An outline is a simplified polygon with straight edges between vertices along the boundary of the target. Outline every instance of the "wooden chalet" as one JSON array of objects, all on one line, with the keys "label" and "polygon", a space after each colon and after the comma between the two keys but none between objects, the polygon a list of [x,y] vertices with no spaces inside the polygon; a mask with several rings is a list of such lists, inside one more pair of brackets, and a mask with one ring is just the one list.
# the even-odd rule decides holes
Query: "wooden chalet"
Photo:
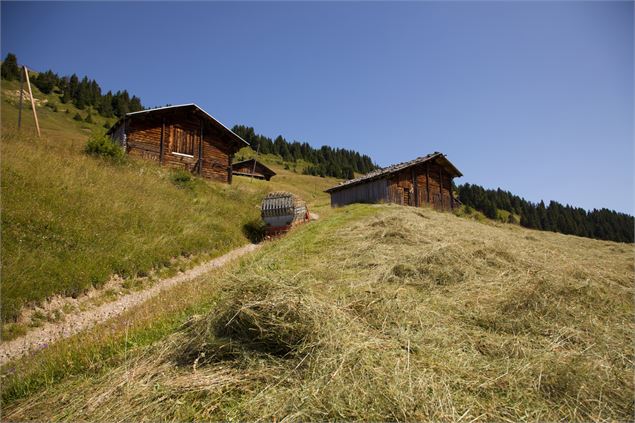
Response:
[{"label": "wooden chalet", "polygon": [[260,162],[254,159],[249,159],[238,162],[232,164],[232,171],[233,175],[236,175],[252,177],[268,181],[277,174],[272,170]]},{"label": "wooden chalet", "polygon": [[371,172],[361,177],[343,182],[325,191],[330,194],[332,207],[342,206],[353,203],[370,203],[387,202],[418,207],[427,206],[442,210],[450,210],[458,205],[453,195],[452,186],[453,178],[463,175],[442,153],[436,152],[407,162],[401,163]]},{"label": "wooden chalet", "polygon": [[241,148],[249,144],[202,109],[195,104],[183,104],[185,105],[170,106],[128,113],[111,127],[107,133],[131,155],[157,161],[163,165],[185,169],[207,178],[227,183],[232,182],[232,160],[235,153]]}]

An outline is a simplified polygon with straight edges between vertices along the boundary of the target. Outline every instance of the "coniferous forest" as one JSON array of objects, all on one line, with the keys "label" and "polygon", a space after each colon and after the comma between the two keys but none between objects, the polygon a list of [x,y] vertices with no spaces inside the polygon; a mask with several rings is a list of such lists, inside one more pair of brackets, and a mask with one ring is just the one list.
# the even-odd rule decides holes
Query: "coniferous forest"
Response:
[{"label": "coniferous forest", "polygon": [[552,200],[547,206],[543,201],[537,204],[526,200],[507,191],[487,189],[477,185],[464,184],[457,187],[459,201],[466,206],[480,211],[488,218],[495,219],[499,217],[498,210],[504,210],[510,213],[510,221],[515,219],[514,215],[520,216],[520,224],[527,228],[551,231],[591,238],[630,243],[634,242],[635,218],[632,216],[603,208],[598,210],[587,211],[581,208],[564,205]]},{"label": "coniferous forest", "polygon": [[280,135],[273,140],[265,136],[255,133],[254,128],[236,124],[231,130],[250,143],[252,149],[257,150],[263,154],[274,154],[289,162],[304,160],[312,164],[303,169],[303,173],[318,176],[330,176],[345,179],[350,179],[354,177],[354,173],[367,173],[378,168],[370,157],[351,150],[323,146],[318,149],[314,148],[307,143],[295,141],[289,142]]},{"label": "coniferous forest", "polygon": [[[59,93],[61,104],[71,103],[79,109],[84,109],[91,106],[101,115],[107,118],[116,117],[121,117],[127,113],[143,110],[140,98],[131,95],[125,90],[113,93],[109,91],[103,95],[101,88],[97,82],[85,76],[81,79],[75,74],[68,76],[60,76],[49,69],[32,77],[29,71],[31,81],[43,94]],[[3,62],[1,68],[2,79],[9,80],[20,80],[20,69],[15,55],[9,53]]]}]

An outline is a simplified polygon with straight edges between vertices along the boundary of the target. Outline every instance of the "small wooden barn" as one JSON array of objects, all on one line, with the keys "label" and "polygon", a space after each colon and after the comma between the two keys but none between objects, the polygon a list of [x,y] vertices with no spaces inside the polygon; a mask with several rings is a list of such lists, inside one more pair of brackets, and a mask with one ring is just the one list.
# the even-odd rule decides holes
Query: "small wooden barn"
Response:
[{"label": "small wooden barn", "polygon": [[401,163],[371,172],[361,177],[343,182],[325,191],[330,194],[332,207],[342,206],[353,203],[368,203],[387,202],[418,207],[427,206],[442,210],[450,210],[457,205],[452,189],[452,179],[463,175],[442,153],[436,152],[407,162]]},{"label": "small wooden barn", "polygon": [[254,159],[249,159],[238,162],[232,164],[232,171],[233,175],[236,175],[252,177],[268,181],[277,174],[272,170],[260,162]]},{"label": "small wooden barn", "polygon": [[129,113],[114,124],[107,133],[131,155],[157,161],[163,165],[185,169],[207,178],[227,183],[232,182],[232,160],[235,153],[241,148],[249,145],[248,143],[195,104],[186,104],[182,105],[169,106]]}]

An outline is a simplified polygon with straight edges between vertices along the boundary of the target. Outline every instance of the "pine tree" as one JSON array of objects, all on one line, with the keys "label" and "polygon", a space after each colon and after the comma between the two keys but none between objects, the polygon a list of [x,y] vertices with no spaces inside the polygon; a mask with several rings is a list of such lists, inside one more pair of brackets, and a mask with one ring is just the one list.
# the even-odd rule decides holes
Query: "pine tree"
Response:
[{"label": "pine tree", "polygon": [[354,176],[354,172],[353,168],[349,167],[347,167],[345,171],[345,176],[343,176],[347,179],[352,179],[356,176]]},{"label": "pine tree", "polygon": [[69,95],[71,99],[71,100],[75,100],[76,97],[78,92],[79,82],[79,80],[78,75],[74,74],[70,77],[68,85]]},{"label": "pine tree", "polygon": [[494,204],[491,200],[487,199],[484,203],[483,210],[482,210],[486,217],[490,218],[491,219],[496,219],[497,217],[497,212],[496,208]]},{"label": "pine tree", "polygon": [[1,78],[7,80],[20,80],[20,70],[18,66],[17,57],[12,53],[8,53],[1,66],[0,72],[1,74]]},{"label": "pine tree", "polygon": [[37,77],[33,78],[33,84],[41,91],[45,94],[50,94],[58,83],[59,77],[54,73],[50,70],[39,73]]}]

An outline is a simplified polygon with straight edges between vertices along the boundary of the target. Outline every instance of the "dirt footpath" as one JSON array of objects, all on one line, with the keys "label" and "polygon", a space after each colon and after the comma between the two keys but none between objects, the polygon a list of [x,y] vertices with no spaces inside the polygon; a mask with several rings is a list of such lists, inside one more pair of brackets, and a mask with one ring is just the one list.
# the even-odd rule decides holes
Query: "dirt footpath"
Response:
[{"label": "dirt footpath", "polygon": [[32,351],[40,349],[57,340],[69,337],[108,319],[114,317],[135,306],[155,296],[164,290],[184,282],[191,280],[212,270],[221,267],[232,260],[258,249],[261,245],[249,244],[202,264],[177,275],[159,282],[145,290],[129,294],[114,301],[102,305],[94,309],[72,315],[67,315],[63,322],[47,323],[19,338],[0,344],[0,365],[27,354]]}]

